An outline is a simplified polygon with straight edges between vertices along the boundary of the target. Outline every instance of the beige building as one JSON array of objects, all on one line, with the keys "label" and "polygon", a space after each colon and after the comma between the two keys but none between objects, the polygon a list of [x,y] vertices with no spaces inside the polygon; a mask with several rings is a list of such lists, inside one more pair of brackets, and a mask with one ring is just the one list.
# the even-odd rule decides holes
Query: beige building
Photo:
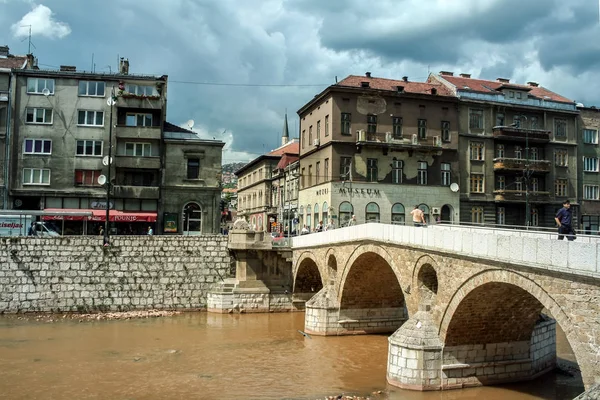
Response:
[{"label": "beige building", "polygon": [[440,220],[454,221],[459,219],[459,195],[455,184],[458,180],[458,134],[457,98],[441,83],[412,82],[406,77],[401,80],[374,78],[367,72],[365,76],[350,76],[320,93],[298,111],[300,118],[300,184],[299,205],[300,225],[306,225],[312,231],[321,220],[325,224],[332,219],[334,226],[344,226],[354,214],[358,222],[373,221],[402,224],[410,220],[410,212],[416,204],[423,210],[429,222]]}]

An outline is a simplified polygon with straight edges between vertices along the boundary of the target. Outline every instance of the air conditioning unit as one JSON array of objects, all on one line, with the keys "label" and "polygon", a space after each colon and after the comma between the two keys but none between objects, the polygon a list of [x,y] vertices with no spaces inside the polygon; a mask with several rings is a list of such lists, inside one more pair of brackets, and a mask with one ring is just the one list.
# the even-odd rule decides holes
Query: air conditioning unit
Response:
[{"label": "air conditioning unit", "polygon": [[318,139],[314,139],[313,141],[313,145],[315,146],[319,146],[320,144],[320,140]]},{"label": "air conditioning unit", "polygon": [[418,143],[418,138],[417,134],[413,134],[412,137],[412,143],[413,145],[417,145]]},{"label": "air conditioning unit", "polygon": [[366,140],[366,132],[363,130],[358,130],[358,141],[361,142],[365,142]]},{"label": "air conditioning unit", "polygon": [[442,141],[440,136],[434,136],[433,140],[434,146],[436,146],[441,147],[442,145]]},{"label": "air conditioning unit", "polygon": [[440,208],[438,207],[432,207],[432,214],[435,215],[439,215],[440,213]]}]

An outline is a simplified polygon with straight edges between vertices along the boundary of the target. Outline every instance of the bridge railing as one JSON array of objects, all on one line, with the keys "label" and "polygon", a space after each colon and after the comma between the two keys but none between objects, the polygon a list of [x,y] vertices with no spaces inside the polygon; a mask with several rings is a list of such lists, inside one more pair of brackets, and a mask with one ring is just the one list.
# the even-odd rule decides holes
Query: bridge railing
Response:
[{"label": "bridge railing", "polygon": [[600,241],[598,237],[578,235],[576,241],[557,240],[557,233],[453,225],[449,224],[440,224],[421,227],[373,223],[359,225],[294,237],[292,241],[292,248],[315,247],[347,242],[374,241],[418,247],[440,252],[488,260],[500,261],[515,264],[591,276],[600,277]]}]

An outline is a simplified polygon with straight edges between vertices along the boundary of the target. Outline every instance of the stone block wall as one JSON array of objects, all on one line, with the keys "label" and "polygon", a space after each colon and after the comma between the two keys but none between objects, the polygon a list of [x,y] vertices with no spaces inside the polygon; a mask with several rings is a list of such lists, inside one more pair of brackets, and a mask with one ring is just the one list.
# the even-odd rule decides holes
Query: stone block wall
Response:
[{"label": "stone block wall", "polygon": [[283,293],[279,294],[269,293],[234,293],[210,292],[207,296],[207,308],[209,312],[223,313],[236,312],[258,313],[263,312],[281,312],[294,311],[292,304],[292,295]]},{"label": "stone block wall", "polygon": [[22,238],[0,238],[0,313],[31,312],[71,312],[112,311],[142,309],[200,309],[206,307],[208,292],[214,284],[231,276],[231,262],[227,246],[227,237],[218,235],[202,236],[132,236],[111,238],[111,246],[103,247],[100,237]]},{"label": "stone block wall", "polygon": [[349,309],[340,309],[339,318],[336,324],[339,326],[338,330],[338,334],[352,334],[367,333],[365,334],[378,333],[393,332],[398,329],[407,318],[407,313],[405,307],[388,307],[384,308],[371,308]]}]

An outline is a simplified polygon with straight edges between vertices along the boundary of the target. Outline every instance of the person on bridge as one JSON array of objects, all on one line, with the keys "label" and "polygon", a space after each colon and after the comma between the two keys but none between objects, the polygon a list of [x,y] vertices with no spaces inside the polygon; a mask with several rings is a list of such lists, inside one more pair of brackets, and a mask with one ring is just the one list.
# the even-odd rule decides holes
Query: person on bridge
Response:
[{"label": "person on bridge", "polygon": [[575,232],[572,227],[572,211],[570,208],[570,201],[566,199],[563,203],[563,208],[560,209],[556,215],[555,220],[558,226],[558,240],[562,240],[566,234],[568,240],[571,241],[575,240]]},{"label": "person on bridge", "polygon": [[356,216],[354,215],[352,215],[352,217],[349,221],[347,225],[348,227],[356,225]]},{"label": "person on bridge", "polygon": [[411,212],[412,217],[414,226],[417,227],[425,226],[426,224],[426,220],[425,220],[423,211],[417,206],[419,205],[415,205],[413,210]]}]

